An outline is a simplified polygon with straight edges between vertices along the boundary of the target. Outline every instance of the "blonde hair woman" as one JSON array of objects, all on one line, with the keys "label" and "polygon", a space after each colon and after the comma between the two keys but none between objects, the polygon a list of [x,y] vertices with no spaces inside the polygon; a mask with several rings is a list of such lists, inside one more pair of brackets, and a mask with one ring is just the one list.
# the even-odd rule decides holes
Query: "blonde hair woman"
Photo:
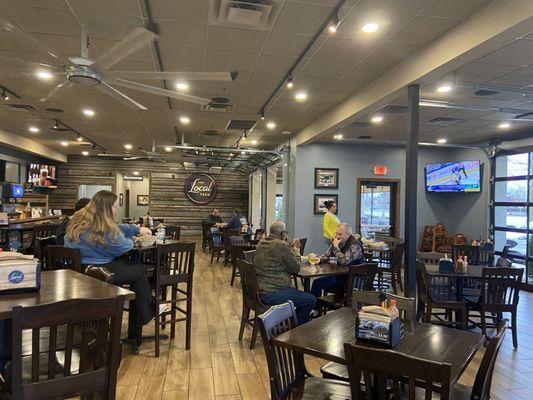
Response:
[{"label": "blonde hair woman", "polygon": [[80,249],[83,265],[105,265],[114,275],[114,280],[117,285],[128,284],[136,295],[136,303],[140,321],[144,324],[148,323],[154,316],[154,302],[150,293],[150,288],[145,268],[142,264],[122,257],[134,247],[133,237],[140,234],[151,234],[150,230],[130,224],[116,224],[115,219],[118,208],[117,196],[112,192],[103,190],[96,193],[88,204],[83,208],[75,213],[69,221],[65,237],[65,247]]}]

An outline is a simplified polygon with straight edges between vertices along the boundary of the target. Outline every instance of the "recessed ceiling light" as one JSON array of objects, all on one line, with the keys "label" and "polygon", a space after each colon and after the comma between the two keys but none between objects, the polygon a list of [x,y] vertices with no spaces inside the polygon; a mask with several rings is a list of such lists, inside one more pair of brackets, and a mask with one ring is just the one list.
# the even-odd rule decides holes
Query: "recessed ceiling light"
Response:
[{"label": "recessed ceiling light", "polygon": [[502,122],[504,123],[501,123],[497,126],[501,129],[507,129],[511,127],[511,124],[507,122]]},{"label": "recessed ceiling light", "polygon": [[66,141],[61,141],[60,144],[65,147],[66,147],[70,144]]},{"label": "recessed ceiling light", "polygon": [[180,122],[183,124],[189,124],[191,122],[190,118],[186,116],[182,116],[181,118],[180,116]]},{"label": "recessed ceiling light", "polygon": [[437,92],[442,93],[447,93],[451,91],[452,90],[452,86],[448,84],[442,84],[444,85],[440,85],[437,89]]},{"label": "recessed ceiling light", "polygon": [[188,91],[190,88],[188,84],[184,82],[180,82],[176,83],[176,89],[182,91]]},{"label": "recessed ceiling light", "polygon": [[257,145],[258,141],[256,140],[252,140],[251,143],[253,145]]},{"label": "recessed ceiling light", "polygon": [[40,130],[40,129],[34,126],[30,126],[29,129],[30,132],[34,133],[38,133]]},{"label": "recessed ceiling light", "polygon": [[341,140],[343,137],[343,135],[341,134],[336,134],[332,137],[337,140]]},{"label": "recessed ceiling light", "polygon": [[447,141],[447,139],[445,138],[441,138],[437,140],[437,143],[442,144],[446,143]]},{"label": "recessed ceiling light", "polygon": [[124,148],[127,150],[131,150],[133,147],[133,145],[131,144],[124,144]]},{"label": "recessed ceiling light", "polygon": [[371,118],[371,122],[374,123],[379,123],[383,122],[384,118],[384,117],[380,115],[376,115]]},{"label": "recessed ceiling light", "polygon": [[40,70],[36,72],[36,76],[41,79],[47,80],[52,78],[52,74],[48,71],[44,70]]},{"label": "recessed ceiling light", "polygon": [[91,117],[95,115],[95,111],[91,109],[85,108],[87,109],[83,109],[83,114],[86,116]]},{"label": "recessed ceiling light", "polygon": [[87,151],[82,151],[81,155],[82,154],[84,156],[88,156],[89,154],[89,152]]},{"label": "recessed ceiling light", "polygon": [[294,96],[297,101],[305,101],[307,98],[307,93],[305,92],[299,92],[294,95],[296,96]]},{"label": "recessed ceiling light", "polygon": [[266,126],[267,126],[268,129],[272,129],[271,130],[276,128],[276,123],[274,122],[268,122]]},{"label": "recessed ceiling light", "polygon": [[378,24],[374,22],[369,22],[371,23],[366,23],[366,24],[362,26],[361,30],[366,33],[371,33],[375,32],[379,29],[379,25]]},{"label": "recessed ceiling light", "polygon": [[166,146],[165,149],[166,152],[171,152],[172,151],[172,147],[168,146]]}]

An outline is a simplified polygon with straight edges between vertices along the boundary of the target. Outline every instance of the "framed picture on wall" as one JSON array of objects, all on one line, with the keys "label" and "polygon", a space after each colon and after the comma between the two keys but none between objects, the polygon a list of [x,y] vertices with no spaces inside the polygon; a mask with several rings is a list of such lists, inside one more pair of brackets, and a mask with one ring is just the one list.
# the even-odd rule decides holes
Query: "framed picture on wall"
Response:
[{"label": "framed picture on wall", "polygon": [[[333,201],[338,204],[338,195],[334,194],[314,194],[314,214],[318,215],[320,214],[324,214],[327,210],[324,204],[327,201]],[[334,212],[337,214],[338,211]]]},{"label": "framed picture on wall", "polygon": [[339,169],[335,168],[315,168],[315,172],[314,183],[315,188],[322,188],[337,189],[338,187]]},{"label": "framed picture on wall", "polygon": [[137,205],[140,206],[145,206],[149,205],[149,195],[137,195]]}]

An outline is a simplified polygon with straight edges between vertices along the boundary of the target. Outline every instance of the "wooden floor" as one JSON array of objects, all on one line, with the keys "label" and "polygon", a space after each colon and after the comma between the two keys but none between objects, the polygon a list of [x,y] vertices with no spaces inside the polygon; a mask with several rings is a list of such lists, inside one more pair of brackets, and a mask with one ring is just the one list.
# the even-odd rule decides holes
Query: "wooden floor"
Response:
[{"label": "wooden floor", "polygon": [[[190,351],[184,351],[184,324],[179,324],[176,340],[164,340],[160,358],[155,358],[153,342],[144,342],[139,355],[132,355],[129,349],[125,349],[119,373],[117,399],[218,399],[269,399],[268,372],[260,337],[254,351],[248,348],[251,329],[247,328],[243,342],[238,341],[239,322],[241,307],[241,292],[239,280],[233,288],[229,285],[231,269],[220,264],[209,264],[209,256],[198,251],[194,279],[192,345]],[[519,311],[519,348],[516,352],[512,347],[510,330],[507,335],[496,365],[492,389],[492,400],[533,399],[533,316],[531,312],[533,305],[533,294],[523,292],[521,296]],[[462,378],[462,382],[472,384],[482,354],[477,354]],[[324,361],[314,358],[306,358],[306,365],[312,373],[319,375],[319,370]],[[145,335],[153,331],[153,323],[145,328]]]}]

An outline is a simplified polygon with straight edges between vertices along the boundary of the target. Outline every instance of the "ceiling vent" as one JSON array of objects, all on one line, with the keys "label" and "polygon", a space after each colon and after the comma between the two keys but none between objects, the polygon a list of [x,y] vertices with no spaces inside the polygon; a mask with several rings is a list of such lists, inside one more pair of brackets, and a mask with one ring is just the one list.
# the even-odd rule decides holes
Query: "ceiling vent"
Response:
[{"label": "ceiling vent", "polygon": [[484,89],[480,89],[474,92],[474,94],[478,96],[489,96],[494,95],[500,93],[499,91]]},{"label": "ceiling vent", "polygon": [[210,103],[206,105],[204,104],[201,105],[201,111],[220,112],[232,112],[234,107],[232,106],[234,105],[226,104]]},{"label": "ceiling vent", "polygon": [[378,110],[379,113],[390,114],[403,114],[407,112],[407,106],[397,105],[387,105]]},{"label": "ceiling vent", "polygon": [[261,30],[267,30],[272,26],[280,11],[282,0],[210,0],[210,22],[215,24],[226,25]]},{"label": "ceiling vent", "polygon": [[247,130],[251,129],[254,125],[256,121],[250,120],[238,120],[232,119],[232,121],[231,119],[226,127],[226,130],[238,130],[240,131]]},{"label": "ceiling vent", "polygon": [[439,117],[431,120],[427,122],[428,125],[447,126],[449,126],[464,121],[464,119],[445,117]]},{"label": "ceiling vent", "polygon": [[207,130],[205,131],[200,133],[199,136],[204,137],[215,137],[219,138],[222,137],[222,133],[219,132],[215,130]]},{"label": "ceiling vent", "polygon": [[7,107],[11,108],[13,111],[22,112],[28,112],[33,114],[37,111],[36,110],[33,106],[24,104],[7,104]]}]

